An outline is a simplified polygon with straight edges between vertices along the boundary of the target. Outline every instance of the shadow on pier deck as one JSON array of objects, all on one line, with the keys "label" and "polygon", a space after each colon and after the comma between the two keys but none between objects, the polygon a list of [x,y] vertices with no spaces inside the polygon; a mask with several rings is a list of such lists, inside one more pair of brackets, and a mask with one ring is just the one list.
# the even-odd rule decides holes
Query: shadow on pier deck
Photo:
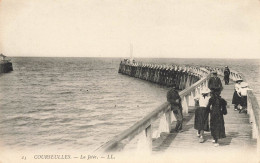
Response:
[{"label": "shadow on pier deck", "polygon": [[[232,103],[232,98],[234,90],[233,82],[228,85],[224,85],[224,89],[221,95],[223,98],[227,100],[228,104],[227,108],[228,114],[224,116],[226,133],[226,138],[219,140],[220,146],[215,148],[212,143],[212,138],[209,132],[205,132],[205,143],[199,143],[196,133],[197,130],[194,129],[194,113],[195,107],[189,107],[189,113],[185,116],[184,125],[184,131],[180,133],[162,133],[160,138],[153,140],[153,147],[152,149],[154,154],[164,152],[174,152],[183,150],[186,151],[204,151],[202,152],[216,150],[216,149],[225,151],[234,149],[241,152],[248,152],[248,150],[256,152],[256,139],[252,139],[252,127],[249,121],[249,115],[244,113],[240,113],[234,110]],[[173,123],[170,127],[174,128],[175,124]]]}]

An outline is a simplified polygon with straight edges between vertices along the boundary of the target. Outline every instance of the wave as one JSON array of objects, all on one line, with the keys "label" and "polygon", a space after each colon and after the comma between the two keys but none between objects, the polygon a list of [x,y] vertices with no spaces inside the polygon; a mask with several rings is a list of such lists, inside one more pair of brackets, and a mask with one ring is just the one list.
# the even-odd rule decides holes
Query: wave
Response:
[{"label": "wave", "polygon": [[92,127],[94,125],[82,125],[84,126],[80,126],[77,128],[82,129],[86,129]]},{"label": "wave", "polygon": [[73,119],[71,118],[65,118],[61,120],[60,123],[65,123],[73,121]]},{"label": "wave", "polygon": [[33,118],[26,116],[18,116],[16,117],[8,118],[4,120],[5,124],[7,121],[8,123],[12,122],[19,121],[23,120],[28,121],[32,119],[33,119]]},{"label": "wave", "polygon": [[73,92],[69,91],[65,91],[67,92],[61,92],[57,94],[73,94]]},{"label": "wave", "polygon": [[[30,113],[28,114],[32,113],[43,112],[47,112],[54,111],[57,109],[51,108],[49,109],[41,109],[31,110],[26,113]],[[48,106],[53,106],[51,105],[47,105]],[[56,104],[55,103],[55,105],[56,105]],[[45,105],[45,106],[46,106],[46,105]]]}]

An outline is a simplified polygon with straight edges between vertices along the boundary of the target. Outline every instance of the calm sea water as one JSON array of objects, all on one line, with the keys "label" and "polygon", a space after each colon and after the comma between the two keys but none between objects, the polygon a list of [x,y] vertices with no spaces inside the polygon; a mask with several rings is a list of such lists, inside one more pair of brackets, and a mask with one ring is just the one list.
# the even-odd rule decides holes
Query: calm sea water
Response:
[{"label": "calm sea water", "polygon": [[[10,73],[0,75],[0,143],[4,147],[20,150],[24,149],[31,150],[34,148],[46,148],[56,150],[63,149],[67,149],[92,151],[122,131],[128,128],[161,104],[166,101],[165,95],[168,89],[142,80],[118,74],[119,58],[48,58],[18,57],[12,59],[14,71]],[[200,59],[137,59],[138,61],[173,64],[173,63],[195,65],[223,66],[227,65],[232,69],[236,70],[244,74],[246,78],[258,99],[260,99],[260,73],[259,69],[260,65],[260,60]]]}]

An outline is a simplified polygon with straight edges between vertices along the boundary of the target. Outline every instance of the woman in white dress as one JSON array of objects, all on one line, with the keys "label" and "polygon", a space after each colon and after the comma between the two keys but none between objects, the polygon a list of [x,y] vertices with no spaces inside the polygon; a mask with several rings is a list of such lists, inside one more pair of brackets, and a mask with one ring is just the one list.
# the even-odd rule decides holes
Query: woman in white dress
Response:
[{"label": "woman in white dress", "polygon": [[203,89],[200,95],[194,99],[197,104],[197,107],[195,111],[195,118],[194,127],[197,131],[198,130],[197,136],[199,136],[199,142],[202,143],[204,142],[204,131],[209,131],[209,123],[208,118],[209,114],[209,110],[206,108],[208,104],[210,98],[209,93],[210,95],[210,90],[208,89]]},{"label": "woman in white dress", "polygon": [[239,89],[239,93],[241,96],[241,100],[240,105],[241,103],[242,109],[238,112],[241,113],[247,113],[247,90],[253,90],[248,88],[248,83],[244,82],[241,83],[241,88]]}]

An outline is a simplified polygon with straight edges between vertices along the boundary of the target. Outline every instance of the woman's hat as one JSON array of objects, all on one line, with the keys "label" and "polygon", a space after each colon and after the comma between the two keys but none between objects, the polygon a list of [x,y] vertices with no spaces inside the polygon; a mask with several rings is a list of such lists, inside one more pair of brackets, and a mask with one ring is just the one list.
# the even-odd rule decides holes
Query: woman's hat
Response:
[{"label": "woman's hat", "polygon": [[244,82],[242,82],[241,85],[242,88],[248,87],[248,83]]},{"label": "woman's hat", "polygon": [[211,92],[208,88],[207,89],[203,89],[201,92],[201,94],[207,94]]},{"label": "woman's hat", "polygon": [[241,82],[244,80],[242,79],[238,79],[237,78],[236,83]]}]

